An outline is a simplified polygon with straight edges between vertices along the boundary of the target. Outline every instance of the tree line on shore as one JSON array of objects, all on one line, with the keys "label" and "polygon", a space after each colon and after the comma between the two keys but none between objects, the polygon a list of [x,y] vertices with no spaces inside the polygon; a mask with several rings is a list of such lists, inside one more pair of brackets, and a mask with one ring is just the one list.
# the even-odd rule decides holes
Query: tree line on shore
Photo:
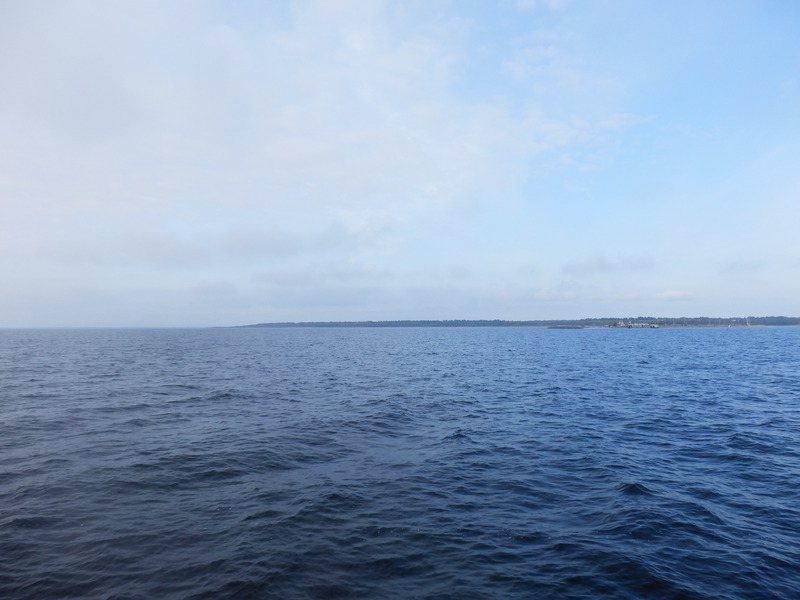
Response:
[{"label": "tree line on shore", "polygon": [[623,327],[648,324],[663,327],[697,327],[756,326],[777,326],[800,325],[800,317],[771,316],[763,317],[750,316],[746,317],[640,317],[623,317],[589,318],[573,320],[413,320],[314,322],[294,322],[262,323],[243,326],[247,327],[265,327],[280,328],[303,327],[563,327]]}]

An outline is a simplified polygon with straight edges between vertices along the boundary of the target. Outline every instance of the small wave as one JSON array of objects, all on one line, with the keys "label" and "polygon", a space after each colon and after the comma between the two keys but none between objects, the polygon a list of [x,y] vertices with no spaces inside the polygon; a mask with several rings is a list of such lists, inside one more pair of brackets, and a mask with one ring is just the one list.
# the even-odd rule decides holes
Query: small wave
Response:
[{"label": "small wave", "polygon": [[284,512],[279,510],[267,509],[254,514],[245,516],[244,521],[265,520],[274,520],[285,517],[286,515]]},{"label": "small wave", "polygon": [[632,482],[634,483],[622,483],[617,486],[617,490],[623,494],[631,496],[654,496],[654,492],[642,483]]},{"label": "small wave", "polygon": [[726,443],[729,447],[738,450],[745,450],[754,452],[760,454],[768,455],[779,450],[775,445],[766,441],[770,438],[759,437],[748,433],[738,432],[727,437]]},{"label": "small wave", "polygon": [[8,523],[8,526],[21,529],[40,529],[51,528],[58,524],[59,519],[48,517],[20,517],[12,520]]},{"label": "small wave", "polygon": [[[656,346],[634,347],[610,330],[554,341],[546,330],[447,331],[464,351],[454,352],[439,330],[303,330],[225,332],[119,333],[125,348],[109,348],[109,360],[127,365],[116,381],[89,378],[93,365],[48,371],[29,383],[14,374],[0,437],[0,501],[8,509],[2,523],[0,597],[46,600],[74,597],[117,599],[368,598],[599,600],[763,600],[792,599],[800,588],[797,493],[800,419],[791,390],[770,373],[777,349],[787,373],[797,373],[796,336],[755,348],[751,336],[779,335],[768,331],[742,331],[740,351],[761,354],[762,362],[738,361],[730,346],[703,343],[713,331],[666,330]],[[681,371],[682,362],[703,362],[705,373]],[[51,343],[17,362],[35,362]],[[149,342],[144,351],[130,335]]]},{"label": "small wave", "polygon": [[470,436],[462,429],[459,428],[452,433],[444,437],[444,441],[467,441],[471,440]]},{"label": "small wave", "polygon": [[146,410],[151,408],[151,404],[144,402],[140,403],[132,404],[106,405],[102,406],[93,409],[93,412],[100,413],[109,413],[132,412]]},{"label": "small wave", "polygon": [[127,421],[123,424],[123,427],[132,427],[137,428],[146,427],[152,424],[152,421],[148,419],[139,418],[135,418]]}]

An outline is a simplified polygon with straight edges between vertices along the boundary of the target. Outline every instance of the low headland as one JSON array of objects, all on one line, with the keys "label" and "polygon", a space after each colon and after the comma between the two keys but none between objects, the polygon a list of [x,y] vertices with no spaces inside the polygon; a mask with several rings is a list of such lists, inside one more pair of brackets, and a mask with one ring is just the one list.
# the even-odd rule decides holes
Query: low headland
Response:
[{"label": "low headland", "polygon": [[285,328],[309,327],[324,328],[350,327],[526,327],[561,328],[567,329],[584,328],[650,328],[673,327],[741,327],[764,326],[800,326],[800,317],[771,316],[765,317],[729,317],[725,318],[711,317],[625,317],[589,318],[573,320],[404,320],[382,321],[296,322],[261,323],[241,326],[240,327]]}]

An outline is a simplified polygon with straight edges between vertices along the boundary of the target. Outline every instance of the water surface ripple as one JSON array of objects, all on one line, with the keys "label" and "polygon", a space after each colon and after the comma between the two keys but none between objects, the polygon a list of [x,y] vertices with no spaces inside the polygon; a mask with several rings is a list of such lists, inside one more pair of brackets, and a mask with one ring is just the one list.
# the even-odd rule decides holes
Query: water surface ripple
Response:
[{"label": "water surface ripple", "polygon": [[422,598],[427,599],[795,599],[800,591],[800,328],[613,330],[553,330],[524,328],[394,329],[276,329],[0,331],[0,598],[26,599]]}]

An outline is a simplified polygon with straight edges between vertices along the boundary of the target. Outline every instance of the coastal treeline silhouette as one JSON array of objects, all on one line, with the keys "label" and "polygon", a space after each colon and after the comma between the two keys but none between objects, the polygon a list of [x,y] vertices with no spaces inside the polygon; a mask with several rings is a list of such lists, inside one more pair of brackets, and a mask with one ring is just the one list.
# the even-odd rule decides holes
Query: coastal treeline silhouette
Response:
[{"label": "coastal treeline silhouette", "polygon": [[800,325],[800,317],[772,316],[758,317],[754,316],[744,317],[663,317],[639,316],[637,317],[617,317],[589,318],[573,320],[403,320],[379,321],[291,322],[262,323],[242,326],[246,327],[272,327],[276,328],[307,327],[557,327],[567,328],[594,327],[619,327],[642,326],[676,327],[781,326]]}]

